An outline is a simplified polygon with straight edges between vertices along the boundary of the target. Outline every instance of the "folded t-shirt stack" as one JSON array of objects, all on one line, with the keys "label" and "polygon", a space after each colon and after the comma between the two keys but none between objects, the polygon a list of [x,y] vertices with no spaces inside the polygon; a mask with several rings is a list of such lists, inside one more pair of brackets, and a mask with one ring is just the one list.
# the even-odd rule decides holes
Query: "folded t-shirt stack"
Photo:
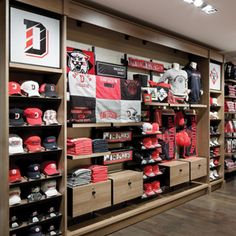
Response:
[{"label": "folded t-shirt stack", "polygon": [[91,182],[91,175],[92,171],[90,169],[80,168],[82,169],[77,169],[72,171],[72,172],[68,174],[67,181],[67,185],[70,187],[74,187],[87,184]]},{"label": "folded t-shirt stack", "polygon": [[96,153],[104,152],[108,152],[108,144],[107,140],[101,139],[95,139],[92,141],[93,147],[93,152]]},{"label": "folded t-shirt stack", "polygon": [[68,154],[77,155],[88,155],[92,154],[92,140],[89,138],[68,138],[67,141],[67,152]]},{"label": "folded t-shirt stack", "polygon": [[97,165],[93,165],[88,168],[92,171],[92,182],[94,183],[108,180],[108,168],[107,166]]}]

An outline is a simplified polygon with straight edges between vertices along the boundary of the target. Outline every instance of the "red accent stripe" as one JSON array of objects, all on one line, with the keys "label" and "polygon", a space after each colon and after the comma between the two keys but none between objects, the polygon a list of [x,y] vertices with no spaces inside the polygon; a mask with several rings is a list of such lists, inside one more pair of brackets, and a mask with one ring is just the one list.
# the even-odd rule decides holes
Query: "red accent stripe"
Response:
[{"label": "red accent stripe", "polygon": [[33,36],[33,28],[29,29],[26,33],[26,37],[27,39],[32,36]]},{"label": "red accent stripe", "polygon": [[26,42],[26,47],[24,48],[27,48],[33,45],[33,39],[31,39]]}]

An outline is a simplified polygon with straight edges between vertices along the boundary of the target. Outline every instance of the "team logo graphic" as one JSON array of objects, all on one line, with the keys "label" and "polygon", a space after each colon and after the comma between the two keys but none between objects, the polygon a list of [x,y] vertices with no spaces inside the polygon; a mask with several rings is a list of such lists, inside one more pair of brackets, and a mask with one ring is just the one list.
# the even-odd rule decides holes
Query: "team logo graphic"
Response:
[{"label": "team logo graphic", "polygon": [[217,81],[219,77],[217,72],[215,68],[213,68],[210,73],[210,77],[212,81],[212,82],[214,85]]},{"label": "team logo graphic", "polygon": [[129,119],[137,122],[140,121],[141,117],[142,116],[138,115],[138,113],[136,109],[132,107],[130,108],[128,108],[127,113],[127,115]]},{"label": "team logo graphic", "polygon": [[78,51],[76,50],[72,52],[68,52],[68,65],[69,69],[73,72],[82,73],[87,74],[91,66],[89,63],[89,61],[90,57],[81,51]]},{"label": "team logo graphic", "polygon": [[[49,32],[45,27],[44,25],[39,22],[32,21],[27,19],[24,19],[24,23],[26,27],[26,38],[25,53],[27,56],[43,58],[44,57],[48,54],[48,46]],[[39,31],[39,37],[35,32]]]},{"label": "team logo graphic", "polygon": [[15,118],[17,121],[20,117],[20,114],[19,113],[15,113]]}]

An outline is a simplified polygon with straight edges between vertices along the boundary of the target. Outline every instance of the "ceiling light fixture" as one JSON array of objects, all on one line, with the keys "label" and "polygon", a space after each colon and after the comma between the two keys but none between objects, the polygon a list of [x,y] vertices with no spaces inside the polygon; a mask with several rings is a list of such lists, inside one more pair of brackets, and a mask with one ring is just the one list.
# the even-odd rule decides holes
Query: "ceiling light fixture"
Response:
[{"label": "ceiling light fixture", "polygon": [[206,13],[208,14],[212,14],[217,12],[219,10],[216,9],[212,6],[208,4],[209,5],[204,6],[201,10]]},{"label": "ceiling light fixture", "polygon": [[203,1],[201,0],[195,0],[193,4],[197,7],[201,7],[203,5]]},{"label": "ceiling light fixture", "polygon": [[196,7],[201,9],[201,10],[207,14],[212,14],[217,12],[218,10],[212,6],[213,5],[208,4],[202,0],[183,0],[183,1],[192,5]]}]

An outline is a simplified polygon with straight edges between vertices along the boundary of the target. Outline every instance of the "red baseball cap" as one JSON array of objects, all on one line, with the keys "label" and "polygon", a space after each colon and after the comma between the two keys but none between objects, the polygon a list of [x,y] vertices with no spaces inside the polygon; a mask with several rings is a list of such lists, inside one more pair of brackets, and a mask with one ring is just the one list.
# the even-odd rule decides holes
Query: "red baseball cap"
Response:
[{"label": "red baseball cap", "polygon": [[24,142],[24,145],[25,143],[27,149],[32,152],[35,152],[42,151],[41,140],[42,139],[38,136],[31,136],[27,138]]},{"label": "red baseball cap", "polygon": [[9,181],[10,183],[19,182],[22,180],[22,175],[21,177],[20,169],[16,167],[17,168],[11,168],[9,171]]},{"label": "red baseball cap", "polygon": [[10,82],[8,83],[9,91],[9,95],[22,95],[21,91],[21,87],[19,83],[15,82]]},{"label": "red baseball cap", "polygon": [[142,141],[142,142],[144,146],[144,147],[150,149],[148,148],[153,148],[152,139],[150,138],[144,138]]},{"label": "red baseball cap", "polygon": [[26,118],[28,124],[33,125],[42,125],[42,111],[40,109],[36,108],[28,108],[24,110],[24,114]]},{"label": "red baseball cap", "polygon": [[152,126],[152,132],[155,133],[159,132],[159,124],[157,123],[153,123]]},{"label": "red baseball cap", "polygon": [[48,161],[43,163],[41,168],[43,173],[46,175],[52,176],[50,175],[56,175],[60,173],[57,169],[57,166],[55,161]]}]

